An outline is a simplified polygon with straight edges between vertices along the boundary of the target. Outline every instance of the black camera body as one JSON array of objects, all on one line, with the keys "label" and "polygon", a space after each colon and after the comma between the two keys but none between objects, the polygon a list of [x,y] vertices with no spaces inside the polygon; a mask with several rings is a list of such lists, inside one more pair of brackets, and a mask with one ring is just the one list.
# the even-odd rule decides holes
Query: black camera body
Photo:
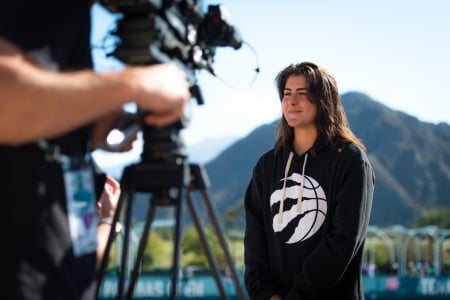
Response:
[{"label": "black camera body", "polygon": [[[192,0],[102,0],[101,2],[108,10],[122,14],[122,18],[118,20],[116,29],[111,33],[119,39],[118,45],[110,55],[129,65],[145,65],[171,62],[179,66],[186,74],[191,87],[191,93],[200,105],[204,103],[200,90],[197,84],[196,71],[204,69],[214,75],[213,64],[216,47],[230,46],[238,50],[242,44],[242,40],[238,31],[231,25],[225,8],[220,5],[209,5],[206,13],[201,13],[198,1]],[[144,149],[141,157],[143,161],[178,158],[186,156],[183,142],[179,134],[180,129],[184,128],[188,121],[182,118],[174,124],[164,127],[155,127],[142,124],[144,143]]]}]

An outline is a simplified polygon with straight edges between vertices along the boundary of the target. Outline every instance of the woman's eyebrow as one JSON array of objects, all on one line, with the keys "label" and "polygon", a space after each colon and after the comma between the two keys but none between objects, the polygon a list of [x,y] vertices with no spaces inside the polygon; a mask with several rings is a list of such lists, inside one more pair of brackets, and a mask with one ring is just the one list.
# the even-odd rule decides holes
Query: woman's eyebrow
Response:
[{"label": "woman's eyebrow", "polygon": [[[307,91],[307,88],[302,88],[304,87],[300,88],[296,88],[295,91]],[[289,88],[284,88],[284,90],[292,91],[291,90],[293,89]]]}]

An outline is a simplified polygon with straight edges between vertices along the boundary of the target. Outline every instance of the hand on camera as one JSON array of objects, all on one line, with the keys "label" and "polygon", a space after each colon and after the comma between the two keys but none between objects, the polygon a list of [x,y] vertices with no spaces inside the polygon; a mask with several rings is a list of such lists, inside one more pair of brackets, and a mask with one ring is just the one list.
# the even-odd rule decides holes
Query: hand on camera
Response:
[{"label": "hand on camera", "polygon": [[151,112],[145,117],[144,121],[150,125],[162,126],[171,124],[180,118],[183,112],[186,102],[190,99],[191,95],[189,91],[189,85],[184,72],[172,64],[159,64],[148,67],[134,67],[129,70],[131,78],[135,80],[134,87],[135,100],[140,110]]}]

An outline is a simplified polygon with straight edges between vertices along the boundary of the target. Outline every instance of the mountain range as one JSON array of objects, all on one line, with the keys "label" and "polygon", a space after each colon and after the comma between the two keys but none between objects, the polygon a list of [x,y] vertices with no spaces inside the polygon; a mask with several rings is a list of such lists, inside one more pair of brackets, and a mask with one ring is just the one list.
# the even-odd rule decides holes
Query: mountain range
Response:
[{"label": "mountain range", "polygon": [[[346,114],[353,132],[363,141],[368,150],[368,155],[374,169],[376,178],[371,224],[382,226],[400,224],[408,226],[425,210],[435,207],[450,208],[450,126],[446,123],[433,124],[420,121],[416,117],[391,109],[360,92],[348,92],[341,96]],[[262,154],[272,148],[275,140],[275,132],[278,121],[257,128],[247,136],[236,141],[226,148],[214,159],[206,163],[204,167],[211,183],[208,189],[211,200],[218,212],[235,211],[234,220],[239,226],[244,224],[243,197],[255,164]]]},{"label": "mountain range", "polygon": [[[390,108],[360,92],[349,92],[341,95],[346,114],[353,132],[363,141],[367,148],[369,158],[373,166],[376,179],[371,221],[372,225],[386,226],[398,224],[408,226],[424,211],[435,207],[450,208],[450,126],[446,123],[434,124],[420,121],[415,117]],[[244,222],[243,197],[251,176],[253,168],[260,156],[273,147],[278,120],[258,127],[245,137],[239,138],[228,137],[210,140],[188,147],[189,161],[200,165],[205,172],[201,173],[211,182],[206,192],[215,209],[222,216],[231,214],[232,226],[243,227]],[[123,162],[117,165],[114,159],[106,159],[114,164],[104,167],[106,172],[120,178],[123,168]],[[196,208],[201,218],[205,217],[206,211],[201,203],[196,202]],[[146,210],[138,208],[138,213],[142,214]],[[139,160],[135,153],[134,162]],[[226,222],[230,223],[229,215]]]}]

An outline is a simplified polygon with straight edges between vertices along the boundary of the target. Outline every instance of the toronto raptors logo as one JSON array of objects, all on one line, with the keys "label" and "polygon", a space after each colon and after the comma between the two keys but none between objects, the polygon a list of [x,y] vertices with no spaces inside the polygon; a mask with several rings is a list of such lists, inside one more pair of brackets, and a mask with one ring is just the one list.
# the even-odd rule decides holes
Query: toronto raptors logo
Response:
[{"label": "toronto raptors logo", "polygon": [[[295,228],[288,233],[288,239],[284,242],[291,244],[303,241],[314,235],[320,228],[324,222],[327,210],[326,196],[323,189],[317,181],[309,176],[305,176],[303,189],[301,185],[302,179],[302,174],[294,173],[286,179],[286,190],[281,189],[273,192],[270,198],[270,203],[272,211],[277,211],[273,218],[273,228],[275,232],[282,232],[288,230],[288,228]],[[278,211],[281,200],[284,202],[282,216]],[[298,196],[302,198],[299,205]],[[297,222],[294,224],[291,222]]]}]

